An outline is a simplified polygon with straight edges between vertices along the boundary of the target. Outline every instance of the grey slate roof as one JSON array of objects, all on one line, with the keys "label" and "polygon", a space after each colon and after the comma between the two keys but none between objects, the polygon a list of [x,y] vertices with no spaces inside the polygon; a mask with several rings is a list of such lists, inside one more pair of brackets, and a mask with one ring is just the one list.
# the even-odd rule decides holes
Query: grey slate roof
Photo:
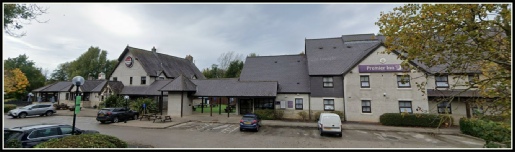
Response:
[{"label": "grey slate roof", "polygon": [[310,93],[310,81],[308,73],[307,62],[305,55],[283,55],[281,56],[269,56],[247,57],[244,66],[240,75],[240,81],[277,81],[279,88],[276,92],[283,93]]},{"label": "grey slate roof", "polygon": [[102,87],[106,85],[104,84],[108,81],[106,80],[85,80],[84,84],[81,87],[80,85],[82,92],[100,92]]},{"label": "grey slate roof", "polygon": [[54,84],[50,84],[36,89],[32,90],[32,92],[39,92],[55,84],[54,82]]},{"label": "grey slate roof", "polygon": [[164,88],[158,89],[161,91],[196,91],[196,85],[191,81],[187,78],[182,75],[179,76],[179,77],[174,80],[163,87]]},{"label": "grey slate roof", "polygon": [[158,76],[161,71],[165,73],[165,75],[169,78],[173,77],[176,78],[180,75],[184,75],[189,78],[195,76],[199,79],[205,79],[204,75],[200,71],[191,61],[186,60],[186,59],[159,53],[145,50],[137,48],[127,46],[123,53],[122,53],[118,59],[118,64],[123,63],[123,58],[127,52],[132,52],[134,60],[139,62],[143,67],[147,74],[154,77]]},{"label": "grey slate roof", "polygon": [[378,38],[372,33],[368,33],[370,34],[363,34],[347,35],[342,35],[342,40],[346,42],[353,41],[357,41],[370,40],[374,40]]},{"label": "grey slate roof", "polygon": [[428,89],[427,91],[428,97],[448,97],[452,96],[459,97],[481,97],[479,91],[475,90],[466,90],[468,91],[458,89],[448,90],[440,90]]},{"label": "grey slate roof", "polygon": [[120,81],[109,81],[108,80],[107,85],[109,85],[112,91],[116,94],[120,94],[122,90],[124,87],[123,83]]},{"label": "grey slate roof", "polygon": [[[161,91],[158,91],[173,80],[156,80],[151,84],[147,86],[148,85],[140,86],[124,86],[123,89],[120,94],[125,95],[161,95]],[[163,92],[163,95],[167,95],[167,91]]]},{"label": "grey slate roof", "polygon": [[[343,36],[344,38],[340,38],[312,39],[306,39],[305,44],[306,53],[308,61],[308,69],[309,75],[340,75],[347,72],[359,62],[366,56],[372,52],[378,47],[383,44],[378,40],[372,40],[364,39],[366,40],[357,41],[358,38],[368,38],[368,35],[360,35],[355,37],[349,36]],[[345,38],[352,41],[344,42],[344,39]]]},{"label": "grey slate roof", "polygon": [[205,79],[201,80],[199,79],[190,80],[197,86],[197,91],[193,96],[202,97],[200,96],[209,97],[207,96],[216,97],[220,97],[224,96],[229,97],[275,97],[277,94],[277,82],[257,82],[239,81],[236,79]]},{"label": "grey slate roof", "polygon": [[36,91],[37,89],[33,91],[36,92],[67,92],[71,89],[72,85],[72,82],[70,81],[61,81],[54,83],[41,88],[40,90]]}]

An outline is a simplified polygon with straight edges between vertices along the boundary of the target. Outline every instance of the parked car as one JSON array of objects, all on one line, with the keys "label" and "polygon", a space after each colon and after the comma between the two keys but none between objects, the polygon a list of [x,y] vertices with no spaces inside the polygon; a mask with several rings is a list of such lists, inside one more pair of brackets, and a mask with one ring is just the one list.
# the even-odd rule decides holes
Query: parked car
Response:
[{"label": "parked car", "polygon": [[124,108],[102,108],[97,114],[96,120],[102,122],[100,123],[112,122],[116,123],[125,120],[134,120],[138,119],[139,115],[140,114],[136,111],[135,111],[128,109],[127,110]]},{"label": "parked car", "polygon": [[14,118],[24,118],[27,116],[37,115],[42,116],[50,116],[57,112],[54,106],[50,104],[32,104],[23,107],[14,109],[9,111],[8,114],[8,116],[10,116]]},{"label": "parked car", "polygon": [[[64,124],[39,124],[35,125],[24,126],[11,128],[4,128],[4,143],[7,143],[8,140],[17,140],[21,142],[23,148],[31,148],[40,143],[47,141],[51,139],[60,138],[71,135],[72,131],[72,126]],[[100,133],[95,130],[82,130],[75,127],[75,134],[81,134]]]},{"label": "parked car", "polygon": [[318,119],[318,128],[320,131],[320,136],[322,136],[325,134],[338,134],[340,138],[341,136],[342,138],[342,125],[340,116],[336,114],[332,113],[321,113],[319,118]]},{"label": "parked car", "polygon": [[254,130],[254,131],[258,132],[260,127],[261,127],[261,120],[258,115],[252,114],[244,114],[242,118],[241,120],[240,118],[240,131],[242,131],[246,129]]}]

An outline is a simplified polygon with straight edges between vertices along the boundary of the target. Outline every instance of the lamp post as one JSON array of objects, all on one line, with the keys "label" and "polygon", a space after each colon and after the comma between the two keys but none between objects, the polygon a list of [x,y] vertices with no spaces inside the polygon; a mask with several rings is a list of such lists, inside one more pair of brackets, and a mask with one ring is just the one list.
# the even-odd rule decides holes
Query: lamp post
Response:
[{"label": "lamp post", "polygon": [[[79,76],[75,76],[72,80],[73,85],[77,86],[76,87],[76,94],[75,109],[73,117],[72,136],[73,135],[75,134],[75,128],[76,116],[77,108],[77,104],[78,102],[80,107],[80,100],[79,87],[84,84],[84,80],[85,81],[83,77]],[[80,111],[80,108],[79,109]]]},{"label": "lamp post", "polygon": [[[129,111],[128,106],[128,102],[129,96],[127,95],[125,95],[124,98],[126,102],[125,103],[125,114],[126,112],[125,116],[128,116],[128,109]],[[124,123],[127,123],[127,119],[129,118],[125,118],[124,121]]]}]

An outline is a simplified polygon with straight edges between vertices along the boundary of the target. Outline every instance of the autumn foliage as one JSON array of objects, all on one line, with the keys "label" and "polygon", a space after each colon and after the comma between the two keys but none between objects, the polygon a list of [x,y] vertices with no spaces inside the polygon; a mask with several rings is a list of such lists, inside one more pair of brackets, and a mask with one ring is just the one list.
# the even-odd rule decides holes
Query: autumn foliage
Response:
[{"label": "autumn foliage", "polygon": [[4,70],[4,87],[5,91],[7,94],[12,93],[23,93],[25,92],[25,88],[29,85],[29,81],[28,81],[26,76],[25,75],[20,69],[16,68],[12,70]]}]

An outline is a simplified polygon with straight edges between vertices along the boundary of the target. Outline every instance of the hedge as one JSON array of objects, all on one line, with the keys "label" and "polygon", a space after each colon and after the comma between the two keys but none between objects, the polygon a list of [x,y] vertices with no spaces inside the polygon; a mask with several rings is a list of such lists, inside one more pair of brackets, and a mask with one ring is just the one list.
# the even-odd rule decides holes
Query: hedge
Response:
[{"label": "hedge", "polygon": [[5,148],[22,148],[22,143],[18,140],[15,139],[11,139],[7,141],[8,142],[4,144]]},{"label": "hedge", "polygon": [[265,109],[261,109],[263,110],[255,110],[255,112],[254,113],[259,116],[262,120],[278,120],[282,119],[284,115],[284,111],[282,110]]},{"label": "hedge", "polygon": [[380,122],[382,125],[391,126],[402,126],[423,127],[431,127],[436,128],[441,126],[447,123],[452,126],[453,119],[452,117],[448,115],[426,114],[418,114],[398,113],[386,113],[380,116]]},{"label": "hedge", "polygon": [[462,133],[477,137],[485,140],[486,142],[485,147],[502,147],[492,142],[496,142],[506,144],[506,146],[510,147],[511,139],[511,128],[509,124],[504,123],[500,122],[496,122],[489,120],[484,120],[472,118],[471,119],[465,118],[461,118],[459,122],[460,124],[460,130]]},{"label": "hedge", "polygon": [[97,133],[93,134],[90,134],[72,135],[61,138],[52,139],[48,141],[39,144],[34,147],[36,148],[127,148],[128,146],[126,142],[121,140],[116,137],[108,135],[100,134],[95,134]]},{"label": "hedge", "polygon": [[16,108],[17,106],[13,104],[4,104],[4,113],[5,113]]}]

